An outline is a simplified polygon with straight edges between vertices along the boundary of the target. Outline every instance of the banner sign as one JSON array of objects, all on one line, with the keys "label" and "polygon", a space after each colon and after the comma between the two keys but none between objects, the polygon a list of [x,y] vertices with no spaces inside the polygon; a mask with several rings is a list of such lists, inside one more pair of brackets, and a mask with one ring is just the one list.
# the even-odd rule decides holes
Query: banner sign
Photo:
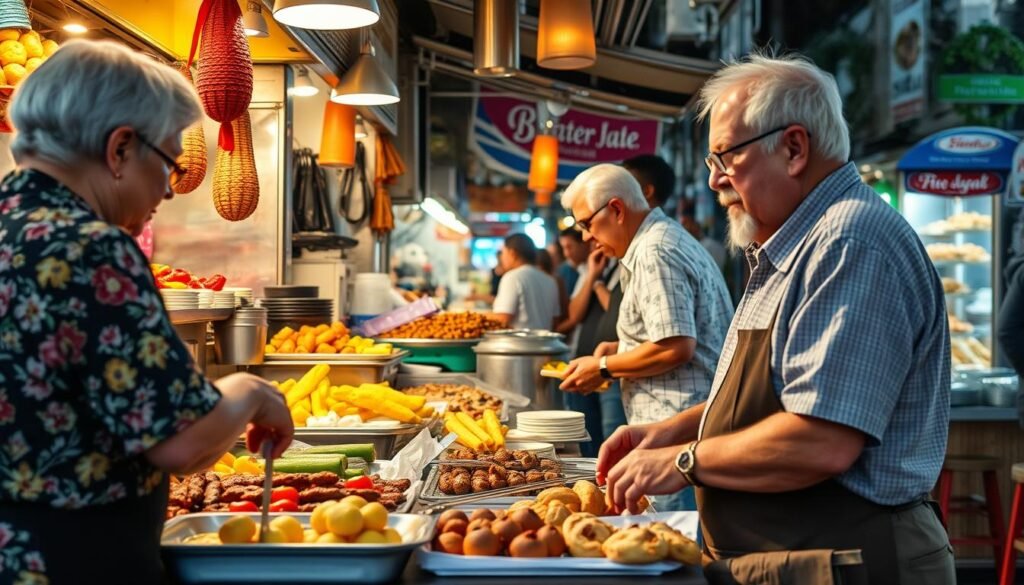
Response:
[{"label": "banner sign", "polygon": [[1010,171],[1013,167],[1013,157],[1019,141],[1015,136],[996,129],[984,127],[962,127],[939,132],[921,141],[907,152],[896,167],[904,173],[906,190],[917,193],[925,193],[943,196],[967,196],[999,194],[1004,192]]},{"label": "banner sign", "polygon": [[1024,102],[1024,76],[1016,75],[988,74],[939,75],[938,98],[943,101],[958,103],[990,103],[1019,104]]},{"label": "banner sign", "polygon": [[924,0],[892,0],[891,7],[889,52],[890,68],[890,108],[894,125],[920,117],[924,111],[926,92],[927,72],[925,66],[925,53],[928,43]]},{"label": "banner sign", "polygon": [[[550,132],[559,139],[559,159],[558,182],[564,186],[585,169],[600,163],[616,163],[638,155],[656,153],[660,144],[660,121],[599,114],[570,109],[554,125]],[[528,177],[533,140],[540,128],[542,103],[529,100],[509,97],[488,96],[483,90],[474,107],[475,112],[470,133],[470,143],[475,152],[482,157],[487,166],[513,177],[524,180]]]}]

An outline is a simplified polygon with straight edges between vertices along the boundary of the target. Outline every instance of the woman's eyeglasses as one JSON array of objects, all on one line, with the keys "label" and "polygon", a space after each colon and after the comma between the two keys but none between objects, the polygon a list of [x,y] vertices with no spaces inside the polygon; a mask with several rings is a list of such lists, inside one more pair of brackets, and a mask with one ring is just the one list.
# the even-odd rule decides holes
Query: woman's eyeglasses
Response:
[{"label": "woman's eyeglasses", "polygon": [[187,173],[187,169],[178,164],[176,160],[163,151],[140,134],[137,134],[140,142],[155,152],[163,161],[170,171],[169,176],[169,185],[173,187],[178,184],[183,176]]}]

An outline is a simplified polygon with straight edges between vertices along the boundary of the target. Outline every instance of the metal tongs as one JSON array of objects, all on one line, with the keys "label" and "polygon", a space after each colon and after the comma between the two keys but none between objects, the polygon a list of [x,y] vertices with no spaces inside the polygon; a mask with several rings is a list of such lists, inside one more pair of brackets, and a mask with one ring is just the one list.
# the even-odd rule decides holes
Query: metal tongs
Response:
[{"label": "metal tongs", "polygon": [[262,453],[264,461],[264,479],[262,499],[261,518],[259,537],[260,542],[266,542],[265,538],[269,528],[269,509],[271,501],[273,465],[272,460],[273,445],[272,441],[268,439],[263,442],[262,447]]}]

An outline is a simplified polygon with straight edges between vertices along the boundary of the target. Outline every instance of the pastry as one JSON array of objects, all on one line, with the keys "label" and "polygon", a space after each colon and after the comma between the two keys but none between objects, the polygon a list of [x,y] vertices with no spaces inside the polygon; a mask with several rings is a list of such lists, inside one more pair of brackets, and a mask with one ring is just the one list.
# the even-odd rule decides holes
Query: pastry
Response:
[{"label": "pastry", "polygon": [[565,541],[571,555],[575,557],[582,557],[599,558],[605,556],[600,547],[614,532],[614,528],[591,514],[585,513],[574,513],[563,522],[562,531]]},{"label": "pastry", "polygon": [[701,552],[699,547],[696,542],[682,534],[682,533],[663,522],[653,522],[647,528],[659,534],[668,544],[668,556],[674,560],[689,565],[698,565],[701,561]]},{"label": "pastry", "polygon": [[605,502],[605,495],[598,486],[591,482],[584,480],[580,480],[573,485],[572,490],[578,497],[580,501],[580,507],[579,511],[590,513],[599,516],[604,515],[607,510]]},{"label": "pastry", "polygon": [[[539,504],[546,504],[556,500],[561,502],[573,512],[581,512],[581,498],[574,490],[564,487],[554,487],[543,490],[537,495],[536,502]],[[588,512],[594,514],[593,510]]]},{"label": "pastry", "polygon": [[507,512],[510,513],[522,508],[529,508],[535,505],[536,502],[533,500],[521,500],[516,502],[509,506]]},{"label": "pastry", "polygon": [[669,554],[669,542],[657,532],[645,527],[635,526],[621,530],[607,538],[601,545],[601,550],[608,559],[614,562],[622,564],[646,564],[664,560]]},{"label": "pastry", "polygon": [[562,502],[558,500],[552,500],[550,503],[534,505],[534,509],[543,520],[546,525],[561,529],[564,522],[573,512]]}]

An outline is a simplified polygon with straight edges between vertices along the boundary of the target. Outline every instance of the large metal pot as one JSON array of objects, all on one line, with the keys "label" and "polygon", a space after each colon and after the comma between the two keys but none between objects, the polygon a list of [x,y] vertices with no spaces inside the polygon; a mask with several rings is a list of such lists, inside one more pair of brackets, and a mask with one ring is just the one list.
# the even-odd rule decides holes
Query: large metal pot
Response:
[{"label": "large metal pot", "polygon": [[486,333],[482,341],[473,348],[476,354],[478,376],[484,381],[503,389],[518,393],[530,399],[531,408],[537,410],[559,410],[563,408],[562,396],[553,380],[540,375],[541,368],[547,361],[568,359],[569,347],[562,340],[564,335],[540,330],[501,330]]}]

